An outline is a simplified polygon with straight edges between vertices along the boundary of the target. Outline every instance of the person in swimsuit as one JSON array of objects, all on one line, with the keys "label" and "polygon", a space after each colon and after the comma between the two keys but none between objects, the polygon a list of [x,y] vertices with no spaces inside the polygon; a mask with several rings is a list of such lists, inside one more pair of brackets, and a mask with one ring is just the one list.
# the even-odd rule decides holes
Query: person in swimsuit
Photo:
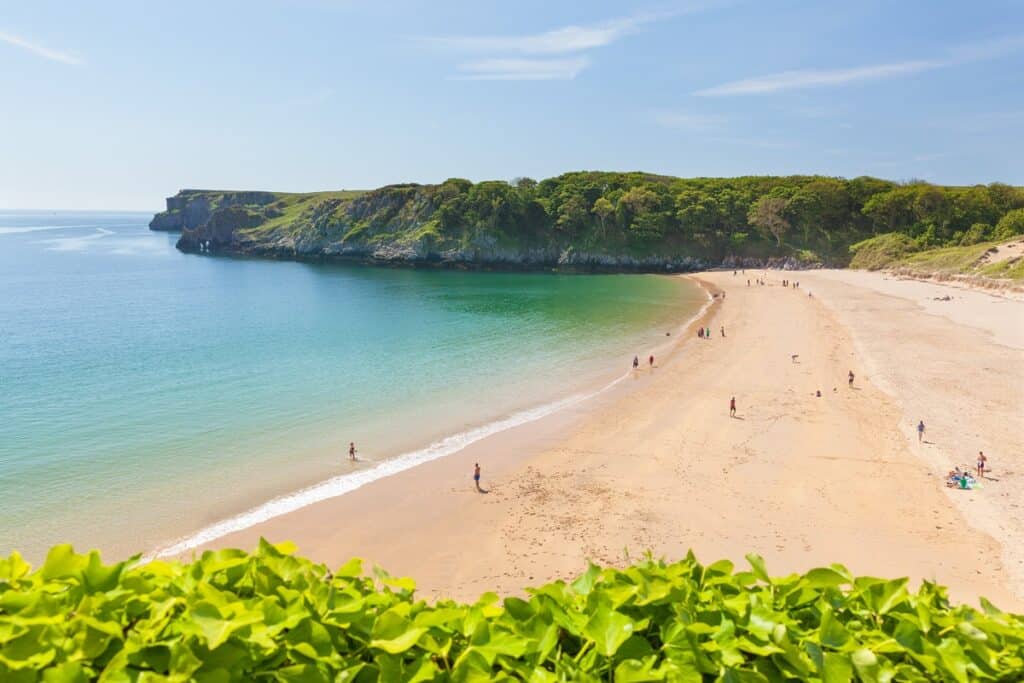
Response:
[{"label": "person in swimsuit", "polygon": [[702,327],[701,326],[698,330],[698,338],[700,338],[702,339],[704,335],[704,328]]},{"label": "person in swimsuit", "polygon": [[634,370],[638,369],[639,365],[639,361],[637,356],[634,356],[633,363],[633,368]]},{"label": "person in swimsuit", "polygon": [[475,463],[473,478],[475,483],[476,490],[481,492],[480,484],[480,480],[481,472],[480,468],[479,463]]},{"label": "person in swimsuit", "polygon": [[925,426],[922,419],[917,426],[917,431],[919,439],[919,444],[923,439],[923,435],[925,431]]},{"label": "person in swimsuit", "polygon": [[732,397],[730,401],[730,417],[735,417],[736,413],[736,401],[735,397]]},{"label": "person in swimsuit", "polygon": [[726,335],[725,333],[724,326],[722,326],[721,329],[721,335],[724,339]]},{"label": "person in swimsuit", "polygon": [[851,369],[848,374],[848,386],[852,388],[854,381],[854,374]]},{"label": "person in swimsuit", "polygon": [[982,451],[979,451],[976,464],[978,479],[983,479],[986,467],[987,458]]},{"label": "person in swimsuit", "polygon": [[649,356],[649,365],[652,369],[653,368],[654,362],[654,356],[653,354]]},{"label": "person in swimsuit", "polygon": [[352,462],[356,460],[356,449],[354,445],[354,442],[350,442],[349,453],[349,458]]}]

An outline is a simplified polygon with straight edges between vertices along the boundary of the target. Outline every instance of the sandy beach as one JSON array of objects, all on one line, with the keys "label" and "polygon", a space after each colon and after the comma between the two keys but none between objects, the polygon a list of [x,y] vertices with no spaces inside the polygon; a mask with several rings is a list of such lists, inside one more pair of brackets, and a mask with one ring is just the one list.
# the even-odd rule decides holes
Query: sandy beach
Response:
[{"label": "sandy beach", "polygon": [[[767,273],[768,286],[746,285],[759,275],[749,270],[744,276],[722,271],[695,276],[713,292],[725,291],[666,355],[601,395],[549,417],[494,435],[457,453],[216,540],[213,546],[252,548],[258,537],[296,542],[301,553],[334,566],[358,555],[396,574],[415,577],[422,595],[473,599],[486,590],[515,594],[524,587],[581,573],[588,561],[620,565],[647,552],[673,560],[691,549],[705,562],[727,557],[742,565],[745,552],[760,553],[776,575],[840,561],[856,573],[933,580],[949,585],[952,597],[973,603],[982,595],[1006,609],[1024,610],[1024,409],[1024,302],[941,285],[889,279],[879,274],[842,271]],[[973,492],[946,489],[943,475],[955,464],[972,464],[979,449],[988,454],[992,476]],[[473,491],[473,463],[481,463],[485,495]],[[695,338],[697,324],[712,328],[710,340]],[[926,422],[925,441],[918,445],[915,424]],[[783,277],[802,282],[799,290],[780,286]],[[731,396],[736,396],[737,417],[728,415]],[[853,389],[845,381],[850,369],[857,375]]]}]

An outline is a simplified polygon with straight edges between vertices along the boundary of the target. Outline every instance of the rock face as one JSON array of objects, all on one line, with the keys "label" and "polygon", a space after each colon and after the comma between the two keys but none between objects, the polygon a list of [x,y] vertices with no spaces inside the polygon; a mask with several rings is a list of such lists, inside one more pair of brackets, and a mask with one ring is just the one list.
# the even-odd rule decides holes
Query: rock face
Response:
[{"label": "rock face", "polygon": [[364,193],[322,193],[318,195],[282,195],[266,192],[232,192],[185,190],[167,200],[167,210],[154,216],[150,229],[182,231],[177,246],[183,252],[257,256],[276,259],[438,267],[525,270],[556,269],[575,271],[628,272],[686,272],[721,266],[733,268],[750,267],[792,268],[809,266],[791,257],[769,259],[745,257],[712,258],[705,255],[612,253],[573,245],[570,240],[551,234],[529,241],[508,239],[500,231],[466,227],[450,235],[438,231],[437,198],[430,193],[433,186],[395,185]]},{"label": "rock face", "polygon": [[276,200],[276,194],[269,192],[250,191],[230,192],[185,189],[174,196],[166,199],[167,210],[155,215],[149,225],[150,229],[161,231],[174,231],[193,230],[205,224],[210,218],[215,208],[235,206],[263,206]]}]

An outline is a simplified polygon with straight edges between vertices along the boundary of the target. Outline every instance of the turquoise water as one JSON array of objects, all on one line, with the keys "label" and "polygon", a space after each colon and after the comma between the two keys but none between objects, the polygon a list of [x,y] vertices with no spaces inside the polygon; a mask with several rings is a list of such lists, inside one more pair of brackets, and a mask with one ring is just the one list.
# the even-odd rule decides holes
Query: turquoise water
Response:
[{"label": "turquoise water", "polygon": [[146,230],[149,214],[20,212],[0,212],[0,554],[16,548],[36,561],[52,543],[68,541],[116,555],[155,548],[273,498],[352,470],[344,458],[348,440],[356,441],[364,468],[592,387],[622,373],[635,352],[644,355],[703,303],[700,291],[677,278],[645,276],[468,273],[304,264],[183,255],[174,249],[175,236]]}]

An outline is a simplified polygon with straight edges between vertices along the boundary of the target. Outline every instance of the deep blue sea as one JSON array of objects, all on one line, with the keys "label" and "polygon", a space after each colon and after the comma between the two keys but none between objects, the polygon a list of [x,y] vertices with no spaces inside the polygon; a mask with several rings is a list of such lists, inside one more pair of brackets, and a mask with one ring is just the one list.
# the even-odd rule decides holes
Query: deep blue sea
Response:
[{"label": "deep blue sea", "polygon": [[[556,409],[560,402],[620,375],[636,352],[643,356],[704,302],[700,291],[681,279],[654,276],[475,273],[307,264],[185,255],[173,248],[177,235],[148,231],[149,213],[0,211],[0,554],[16,549],[35,562],[58,541],[102,549],[108,557],[151,551],[255,507],[264,516],[294,505],[339,493],[392,470],[453,452],[468,440]],[[348,442],[356,441],[363,461],[355,468],[344,460]]]}]

